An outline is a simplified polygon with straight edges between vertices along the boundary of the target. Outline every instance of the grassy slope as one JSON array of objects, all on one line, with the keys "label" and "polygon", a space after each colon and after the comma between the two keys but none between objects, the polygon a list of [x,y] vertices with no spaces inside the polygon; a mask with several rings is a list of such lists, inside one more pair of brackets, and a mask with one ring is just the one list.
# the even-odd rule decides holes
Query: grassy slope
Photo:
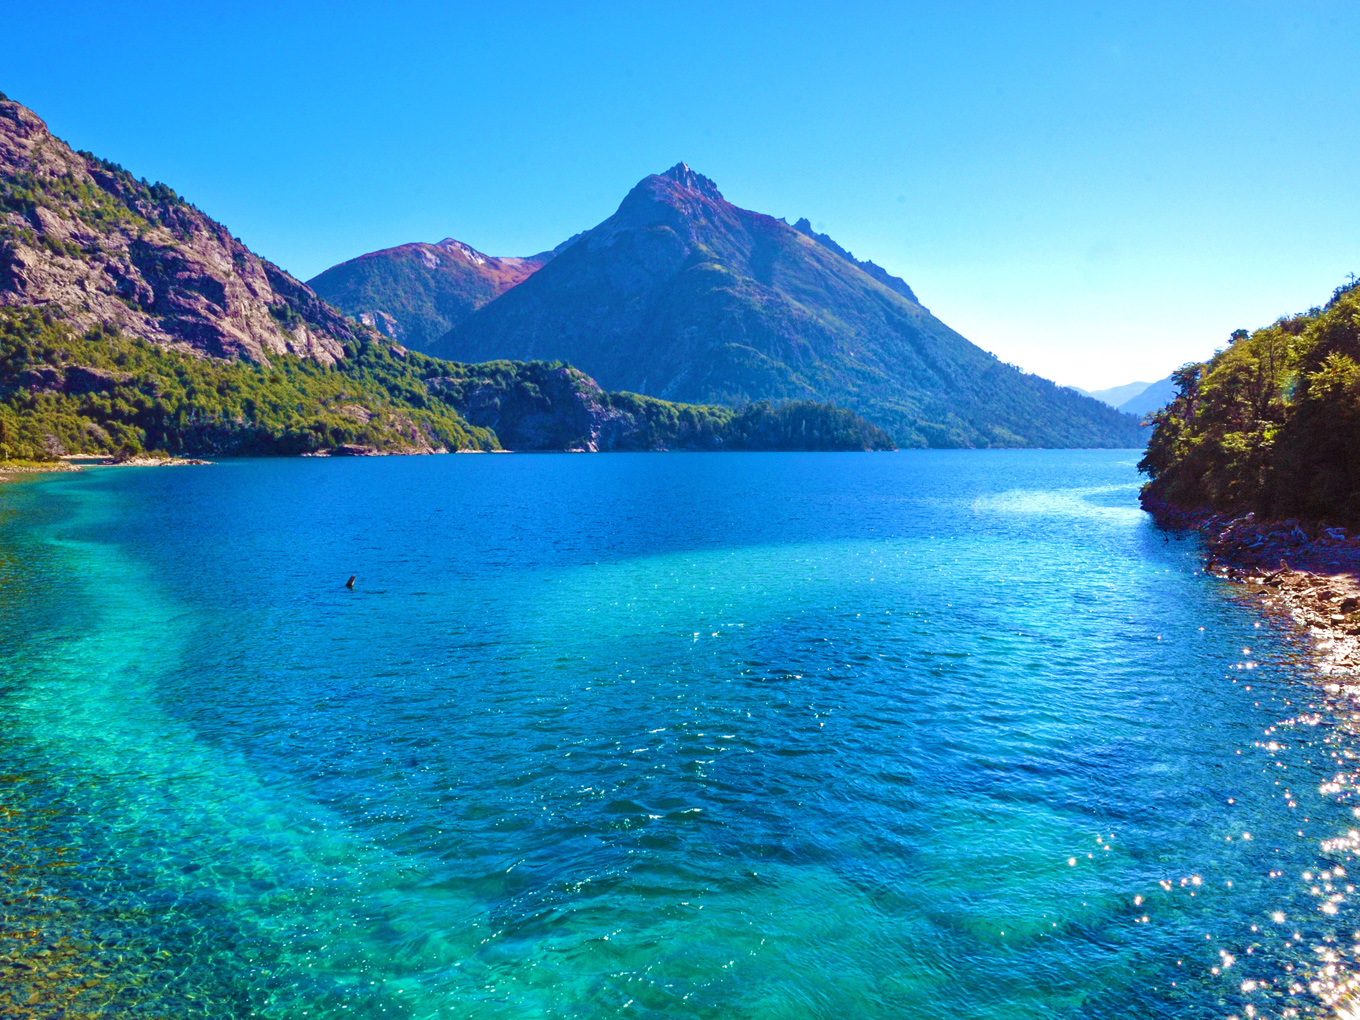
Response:
[{"label": "grassy slope", "polygon": [[1142,467],[1151,478],[1143,490],[1149,507],[1161,501],[1186,509],[1253,510],[1272,518],[1300,517],[1312,520],[1352,524],[1360,523],[1360,286],[1340,287],[1325,307],[1287,318],[1239,338],[1207,363],[1186,365],[1174,375],[1180,394],[1166,409],[1150,417],[1155,426]]}]

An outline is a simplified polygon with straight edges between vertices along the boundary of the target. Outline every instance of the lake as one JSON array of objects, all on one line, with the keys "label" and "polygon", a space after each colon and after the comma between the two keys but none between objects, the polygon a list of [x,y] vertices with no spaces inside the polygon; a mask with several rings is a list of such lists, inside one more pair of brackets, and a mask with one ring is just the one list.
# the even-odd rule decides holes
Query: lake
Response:
[{"label": "lake", "polygon": [[106,1017],[1169,1018],[1328,1016],[1355,974],[1356,733],[1350,705],[1321,687],[1296,636],[1200,568],[1194,541],[1159,532],[1137,506],[1137,451],[942,451],[889,454],[544,455],[228,461],[204,468],[100,469],[0,485],[0,976],[43,991],[31,1015],[56,1001]]}]

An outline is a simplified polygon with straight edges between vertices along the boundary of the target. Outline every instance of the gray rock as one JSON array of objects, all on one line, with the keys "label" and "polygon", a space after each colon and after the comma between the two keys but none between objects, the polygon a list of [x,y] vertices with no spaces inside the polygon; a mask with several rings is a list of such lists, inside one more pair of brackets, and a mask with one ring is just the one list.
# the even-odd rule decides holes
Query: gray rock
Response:
[{"label": "gray rock", "polygon": [[0,99],[0,178],[24,180],[35,197],[25,209],[12,203],[0,215],[0,306],[35,307],[54,312],[80,331],[105,325],[159,344],[190,348],[205,354],[268,363],[270,355],[288,352],[330,365],[344,356],[344,344],[357,338],[356,328],[302,283],[255,254],[220,225],[161,185],[148,186],[117,166],[77,152],[50,134],[44,122],[23,105]]}]

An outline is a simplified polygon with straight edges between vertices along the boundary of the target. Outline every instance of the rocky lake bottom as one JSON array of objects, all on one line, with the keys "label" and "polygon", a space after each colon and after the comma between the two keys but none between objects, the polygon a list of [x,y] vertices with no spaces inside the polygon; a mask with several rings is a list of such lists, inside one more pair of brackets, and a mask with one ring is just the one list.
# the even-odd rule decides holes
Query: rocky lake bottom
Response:
[{"label": "rocky lake bottom", "polygon": [[232,461],[174,471],[125,467],[20,479],[0,489],[0,1014],[9,1017],[581,1017],[1228,1018],[1356,1015],[1348,997],[1357,980],[1360,718],[1345,679],[1319,673],[1311,638],[1284,615],[1260,612],[1233,582],[1206,574],[1198,538],[1159,530],[1138,507],[1137,451],[986,451],[879,454],[596,455]]}]

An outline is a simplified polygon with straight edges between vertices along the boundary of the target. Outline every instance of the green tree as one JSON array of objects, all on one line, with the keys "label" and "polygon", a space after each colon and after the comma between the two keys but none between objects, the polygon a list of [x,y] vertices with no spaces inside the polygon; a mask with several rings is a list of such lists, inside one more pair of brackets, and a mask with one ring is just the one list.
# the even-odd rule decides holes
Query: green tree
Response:
[{"label": "green tree", "polygon": [[1150,479],[1143,489],[1146,501],[1223,511],[1254,510],[1271,516],[1360,523],[1360,292],[1354,279],[1337,289],[1325,307],[1283,319],[1248,335],[1236,330],[1233,343],[1208,362],[1187,366],[1176,374],[1178,396],[1149,420],[1154,429],[1141,466]]}]

